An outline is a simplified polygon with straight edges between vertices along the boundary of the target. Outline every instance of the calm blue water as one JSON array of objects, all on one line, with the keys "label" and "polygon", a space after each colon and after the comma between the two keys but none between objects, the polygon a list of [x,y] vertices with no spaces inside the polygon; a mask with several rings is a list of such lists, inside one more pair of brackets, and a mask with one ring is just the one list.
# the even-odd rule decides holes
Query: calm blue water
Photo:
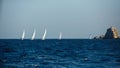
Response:
[{"label": "calm blue water", "polygon": [[70,39],[58,40],[52,39],[41,41],[43,40],[32,40],[34,41],[28,40],[19,40],[14,39],[12,40],[10,39],[6,40],[2,40],[1,38],[0,43],[0,68],[120,68],[120,40],[91,40],[83,39],[85,40],[79,39]]}]

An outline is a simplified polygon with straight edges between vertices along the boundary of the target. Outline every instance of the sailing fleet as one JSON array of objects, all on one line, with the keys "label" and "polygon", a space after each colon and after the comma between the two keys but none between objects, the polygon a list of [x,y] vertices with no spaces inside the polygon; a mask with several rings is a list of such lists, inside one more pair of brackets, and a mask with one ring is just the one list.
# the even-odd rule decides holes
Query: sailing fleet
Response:
[{"label": "sailing fleet", "polygon": [[[44,34],[42,36],[41,40],[45,40],[47,32],[47,29],[45,27]],[[32,35],[31,40],[34,40],[35,38],[36,33],[36,29],[34,29],[34,31]],[[25,36],[25,31],[24,29],[22,35],[21,40],[24,40]],[[59,35],[58,40],[61,40],[62,38],[62,32],[60,32]],[[92,35],[90,34],[88,39],[92,39]]]},{"label": "sailing fleet", "polygon": [[[41,39],[41,40],[45,40],[47,32],[47,29],[45,27],[44,33]],[[35,38],[36,33],[36,29],[34,29],[34,31],[32,35],[31,40],[34,40]],[[22,37],[21,39],[24,40],[25,36],[25,30],[23,30]],[[61,40],[62,36],[62,33],[60,31],[59,38],[57,39]]]}]

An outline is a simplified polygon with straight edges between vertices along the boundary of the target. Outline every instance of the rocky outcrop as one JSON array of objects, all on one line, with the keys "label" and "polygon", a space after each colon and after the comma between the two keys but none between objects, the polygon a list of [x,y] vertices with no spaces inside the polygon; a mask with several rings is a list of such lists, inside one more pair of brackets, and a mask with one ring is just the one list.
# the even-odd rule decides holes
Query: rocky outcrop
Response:
[{"label": "rocky outcrop", "polygon": [[104,39],[114,39],[119,38],[118,31],[115,27],[110,27],[112,28],[107,29],[107,31],[105,35]]},{"label": "rocky outcrop", "polygon": [[92,39],[103,39],[104,37],[104,35],[100,35],[102,36],[96,36]]},{"label": "rocky outcrop", "polygon": [[108,27],[106,34],[104,35],[94,37],[94,39],[120,39],[120,37],[118,33],[118,30],[114,27],[110,27],[109,29]]}]

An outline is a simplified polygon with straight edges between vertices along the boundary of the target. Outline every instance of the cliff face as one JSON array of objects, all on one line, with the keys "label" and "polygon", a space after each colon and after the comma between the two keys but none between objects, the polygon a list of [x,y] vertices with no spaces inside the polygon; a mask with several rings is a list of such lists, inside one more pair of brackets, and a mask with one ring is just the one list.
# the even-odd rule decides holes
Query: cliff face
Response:
[{"label": "cliff face", "polygon": [[110,27],[112,28],[107,29],[107,31],[105,35],[104,39],[114,39],[119,38],[118,31],[115,27]]}]

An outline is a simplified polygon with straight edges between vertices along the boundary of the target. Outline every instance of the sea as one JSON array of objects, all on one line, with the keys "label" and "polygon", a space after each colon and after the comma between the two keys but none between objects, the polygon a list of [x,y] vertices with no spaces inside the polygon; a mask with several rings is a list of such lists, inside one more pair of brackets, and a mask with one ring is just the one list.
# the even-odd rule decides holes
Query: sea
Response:
[{"label": "sea", "polygon": [[0,68],[120,68],[120,39],[102,39],[104,40],[96,39],[64,39],[60,40],[56,39],[50,39],[42,40],[38,39],[32,40],[26,39],[22,40],[18,39],[0,39]]}]

